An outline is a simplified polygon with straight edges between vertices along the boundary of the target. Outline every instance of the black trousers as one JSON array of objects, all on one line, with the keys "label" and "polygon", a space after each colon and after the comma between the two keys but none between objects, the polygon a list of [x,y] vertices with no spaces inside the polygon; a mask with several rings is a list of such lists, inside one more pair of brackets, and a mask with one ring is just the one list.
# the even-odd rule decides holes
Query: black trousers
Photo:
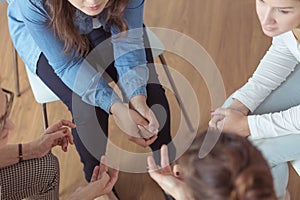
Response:
[{"label": "black trousers", "polygon": [[[105,154],[108,134],[108,120],[109,114],[100,108],[89,105],[82,101],[80,97],[67,87],[55,73],[54,71],[43,54],[42,54],[39,60],[37,68],[37,74],[41,79],[64,103],[68,108],[72,114],[73,120],[77,127],[71,131],[75,141],[76,148],[80,156],[81,161],[84,165],[84,169],[86,180],[89,182],[94,168],[99,162],[100,157]],[[157,107],[163,108],[165,112],[161,112],[161,109],[152,109],[160,124],[160,129],[157,140],[153,144],[149,145],[154,153],[155,160],[159,163],[160,156],[160,152],[158,151],[163,144],[168,144],[170,160],[172,161],[175,159],[176,149],[171,141],[172,139],[170,133],[170,114],[169,105],[163,88],[159,83],[158,76],[155,70],[153,62],[153,57],[150,49],[145,49],[149,72],[149,80],[146,88],[147,90],[147,103],[150,108],[153,105],[161,105]],[[91,64],[99,66],[99,63],[93,63],[99,61],[101,64],[101,58],[105,63],[105,60],[109,60],[113,55],[111,42],[103,42],[110,38],[111,34],[100,28],[92,31],[88,36],[91,44],[95,47],[101,43],[107,43],[105,50],[100,52],[96,47],[91,53],[95,54],[98,59],[96,61],[87,59]],[[105,74],[109,76],[113,81],[117,82],[118,80],[117,72],[113,62],[105,69]],[[97,134],[97,139],[93,139],[93,137],[89,137],[85,140],[86,136],[92,136]],[[146,44],[148,41],[146,34],[144,40]],[[96,149],[97,153],[90,153]],[[95,123],[94,117],[96,115],[96,121]],[[90,125],[93,123],[98,125]],[[164,116],[160,116],[164,113]]]}]

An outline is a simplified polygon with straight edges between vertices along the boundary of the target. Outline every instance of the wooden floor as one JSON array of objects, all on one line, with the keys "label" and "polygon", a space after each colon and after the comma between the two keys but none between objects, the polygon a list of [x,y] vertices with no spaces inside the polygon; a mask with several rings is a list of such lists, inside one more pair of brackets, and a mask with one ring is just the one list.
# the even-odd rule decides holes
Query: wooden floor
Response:
[{"label": "wooden floor", "polygon": [[[175,0],[152,0],[146,1],[145,12],[145,21],[147,26],[165,28],[177,31],[181,35],[171,48],[176,49],[182,49],[182,39],[191,38],[197,43],[202,45],[209,54],[217,66],[222,77],[225,90],[227,96],[242,85],[253,72],[261,58],[272,41],[263,34],[256,16],[254,0]],[[22,61],[19,58],[19,63],[21,87],[21,97],[15,99],[14,105],[11,117],[16,126],[8,141],[13,143],[30,141],[38,137],[43,132],[41,113],[41,107],[34,100]],[[199,114],[199,129],[205,129],[210,118],[209,111],[212,107],[210,96],[208,80],[216,80],[216,75],[211,73],[211,77],[204,77],[194,69],[189,60],[174,53],[169,52],[165,53],[168,64],[187,79],[197,98],[198,113],[195,109],[194,104],[185,104],[192,117],[195,112]],[[122,173],[116,187],[121,199],[128,200],[140,199],[144,200],[163,199],[161,191],[146,174],[136,174]],[[61,173],[60,192],[61,199],[64,199],[79,186],[86,184],[82,170],[82,165],[79,160],[75,147],[71,147],[67,153],[62,153],[59,148],[53,150],[60,160]],[[0,30],[0,69],[1,86],[14,91],[13,61],[12,56],[13,49],[8,35],[6,13],[6,4],[2,3],[0,7],[0,22],[2,26]],[[110,129],[110,140],[121,147],[139,152],[144,150],[128,142],[111,120]],[[70,115],[64,105],[60,101],[48,105],[50,124],[62,118],[70,119]],[[178,129],[178,122],[182,119],[178,116],[179,110],[173,94],[167,89],[167,95],[170,101],[172,117],[172,135],[175,136]],[[298,189],[300,185],[300,179],[291,167],[289,187],[293,200],[300,199]],[[185,101],[189,101],[189,95],[183,95]],[[161,80],[165,77],[162,73]],[[177,85],[180,89],[181,82]]]}]

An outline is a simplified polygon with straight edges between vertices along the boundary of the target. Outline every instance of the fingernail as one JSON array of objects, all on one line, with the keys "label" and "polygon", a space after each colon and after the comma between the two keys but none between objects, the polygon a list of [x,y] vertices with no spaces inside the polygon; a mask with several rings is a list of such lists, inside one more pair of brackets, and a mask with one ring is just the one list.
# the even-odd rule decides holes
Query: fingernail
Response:
[{"label": "fingernail", "polygon": [[147,166],[146,169],[148,171],[151,169]]},{"label": "fingernail", "polygon": [[211,114],[215,112],[215,110],[211,110],[210,112]]},{"label": "fingernail", "polygon": [[175,175],[178,176],[181,174],[178,172],[176,172]]},{"label": "fingernail", "polygon": [[67,132],[67,130],[64,130],[63,133],[66,134]]}]

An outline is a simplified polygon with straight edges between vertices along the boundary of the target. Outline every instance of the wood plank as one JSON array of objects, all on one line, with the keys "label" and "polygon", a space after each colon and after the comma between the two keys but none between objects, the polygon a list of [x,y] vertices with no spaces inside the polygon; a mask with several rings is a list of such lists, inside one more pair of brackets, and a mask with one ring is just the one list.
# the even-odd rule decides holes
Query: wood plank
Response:
[{"label": "wood plank", "polygon": [[[222,76],[226,93],[228,95],[245,83],[254,70],[270,44],[271,40],[263,35],[255,12],[255,1],[251,0],[212,0],[162,0],[146,1],[145,12],[145,21],[148,27],[160,27],[175,30],[191,38],[204,47],[216,64]],[[30,141],[42,134],[42,128],[41,108],[34,100],[22,61],[19,59],[20,66],[21,96],[15,100],[11,118],[15,122],[16,126],[9,138],[9,142],[25,142]],[[189,82],[197,97],[200,116],[200,129],[205,129],[210,117],[211,101],[205,79],[183,58],[170,52],[165,54],[169,66],[181,73]],[[161,191],[147,174],[139,174],[121,173],[116,188],[122,198],[126,200],[140,199],[144,200],[157,199],[163,199]],[[67,153],[63,153],[57,148],[52,150],[60,160],[61,174],[60,196],[63,200],[79,186],[86,184],[77,152],[72,146]],[[1,72],[0,77],[2,86],[14,91],[14,84],[12,54],[13,50],[7,29],[6,4],[1,3],[0,8],[0,22],[2,26],[0,30],[0,66]],[[131,151],[141,152],[149,151],[128,142],[125,135],[120,132],[111,119],[110,121],[110,138],[113,144]],[[70,119],[70,115],[65,106],[60,101],[48,105],[50,124],[61,118]],[[172,117],[172,133],[174,137],[177,133],[178,123],[181,119],[176,101],[172,92],[167,89],[167,94],[170,102]],[[299,196],[297,189],[300,185],[300,180],[297,174],[291,169],[289,184],[289,189],[293,200]],[[192,106],[186,105],[188,110],[193,110]],[[161,78],[166,79],[163,73]],[[183,46],[176,46],[177,49]]]}]

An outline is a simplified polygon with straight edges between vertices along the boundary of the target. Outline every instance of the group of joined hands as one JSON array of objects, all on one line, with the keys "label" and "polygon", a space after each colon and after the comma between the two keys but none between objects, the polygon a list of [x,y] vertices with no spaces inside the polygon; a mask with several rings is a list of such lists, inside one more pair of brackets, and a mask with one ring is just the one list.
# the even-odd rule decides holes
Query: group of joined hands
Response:
[{"label": "group of joined hands", "polygon": [[[157,138],[159,123],[151,109],[147,105],[145,96],[139,95],[131,99],[128,106],[121,103],[114,103],[110,110],[115,121],[122,131],[128,134],[128,139],[133,142],[141,146],[146,147],[153,143]],[[165,191],[170,194],[176,199],[192,199],[184,180],[183,172],[178,165],[170,166],[167,145],[161,146],[161,162],[159,167],[155,162],[153,157],[149,156],[147,160],[148,166],[148,171],[150,175],[161,187]],[[249,128],[247,122],[247,117],[249,109],[237,100],[234,100],[228,108],[219,108],[211,113],[211,119],[209,123],[210,128],[217,129],[230,133],[238,134],[242,136],[249,136]],[[85,187],[79,187],[69,199],[76,199],[82,195],[90,195],[92,199],[105,194],[112,195],[111,191],[118,178],[119,169],[116,167],[109,172],[106,157],[102,156],[99,166],[95,167],[90,183]],[[31,151],[40,157],[45,155],[55,146],[60,146],[65,153],[69,144],[74,144],[74,140],[69,128],[76,128],[75,124],[67,120],[61,120],[48,128],[40,138],[33,142],[32,146],[38,147]]]}]

